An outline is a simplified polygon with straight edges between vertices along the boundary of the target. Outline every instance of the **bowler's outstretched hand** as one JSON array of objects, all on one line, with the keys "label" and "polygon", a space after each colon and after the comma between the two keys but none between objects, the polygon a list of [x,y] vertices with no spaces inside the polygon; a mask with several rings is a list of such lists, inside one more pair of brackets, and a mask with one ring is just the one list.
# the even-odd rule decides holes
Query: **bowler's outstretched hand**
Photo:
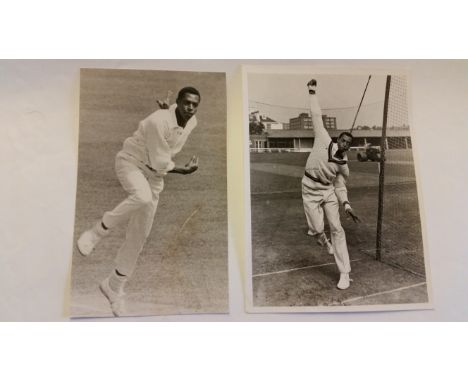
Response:
[{"label": "bowler's outstretched hand", "polygon": [[169,109],[169,105],[166,101],[156,100],[157,103],[160,109]]},{"label": "bowler's outstretched hand", "polygon": [[190,174],[194,172],[198,169],[198,157],[196,156],[192,156],[191,160],[185,165],[186,174]]},{"label": "bowler's outstretched hand", "polygon": [[[352,218],[355,223],[360,223],[361,221],[361,219],[359,218],[351,207],[349,207],[345,209],[346,213]],[[349,206],[348,204],[347,206]]]},{"label": "bowler's outstretched hand", "polygon": [[167,93],[166,99],[162,101],[158,99],[156,101],[158,105],[161,109],[169,109],[170,105],[170,99],[172,95],[172,91],[169,90]]}]

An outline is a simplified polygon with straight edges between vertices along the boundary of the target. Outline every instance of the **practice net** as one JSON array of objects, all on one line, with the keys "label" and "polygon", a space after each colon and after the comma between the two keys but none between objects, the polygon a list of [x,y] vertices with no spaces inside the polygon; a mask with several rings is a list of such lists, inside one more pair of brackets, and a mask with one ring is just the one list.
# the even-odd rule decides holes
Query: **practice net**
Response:
[{"label": "practice net", "polygon": [[381,175],[379,193],[379,209],[377,225],[376,252],[376,258],[383,262],[425,277],[425,271],[421,225],[416,180],[411,141],[410,137],[395,136],[395,132],[401,129],[409,129],[407,89],[406,77],[400,76],[389,76],[387,80],[388,92],[386,96],[387,114],[384,107],[384,120],[386,115],[386,127],[382,132],[381,150],[385,157],[385,163],[380,167]]}]

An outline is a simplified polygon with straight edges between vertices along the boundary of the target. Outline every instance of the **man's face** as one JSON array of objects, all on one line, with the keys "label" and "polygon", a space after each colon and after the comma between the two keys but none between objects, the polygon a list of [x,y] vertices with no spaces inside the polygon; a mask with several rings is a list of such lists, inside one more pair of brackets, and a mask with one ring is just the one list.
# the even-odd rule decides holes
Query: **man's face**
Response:
[{"label": "man's face", "polygon": [[339,138],[338,138],[337,142],[338,146],[338,150],[341,152],[345,152],[349,150],[350,146],[351,146],[352,138],[346,135],[344,135]]},{"label": "man's face", "polygon": [[200,100],[199,96],[194,94],[186,93],[181,98],[176,101],[178,110],[179,110],[180,115],[185,119],[183,120],[188,121],[192,116],[196,114]]}]

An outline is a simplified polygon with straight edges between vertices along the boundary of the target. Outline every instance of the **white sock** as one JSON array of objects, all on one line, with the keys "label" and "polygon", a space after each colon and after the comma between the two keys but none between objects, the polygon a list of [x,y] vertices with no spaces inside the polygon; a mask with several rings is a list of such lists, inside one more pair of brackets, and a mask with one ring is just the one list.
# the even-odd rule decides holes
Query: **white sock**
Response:
[{"label": "white sock", "polygon": [[108,234],[109,230],[110,229],[104,229],[101,223],[101,221],[98,221],[95,225],[94,229],[97,234],[102,237],[106,236]]},{"label": "white sock", "polygon": [[123,293],[123,289],[128,278],[125,276],[118,275],[115,268],[111,273],[111,274],[109,278],[109,285],[111,289],[115,292],[119,294]]}]

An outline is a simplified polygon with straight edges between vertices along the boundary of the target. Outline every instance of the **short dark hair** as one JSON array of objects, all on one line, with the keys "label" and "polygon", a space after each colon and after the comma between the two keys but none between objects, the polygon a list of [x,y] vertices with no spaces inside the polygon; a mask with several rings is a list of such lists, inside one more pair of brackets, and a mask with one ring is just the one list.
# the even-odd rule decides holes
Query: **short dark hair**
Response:
[{"label": "short dark hair", "polygon": [[342,136],[347,136],[351,138],[353,141],[354,137],[353,136],[350,132],[346,131],[344,132],[342,132],[338,137],[339,140]]},{"label": "short dark hair", "polygon": [[201,96],[199,92],[196,88],[192,87],[188,86],[190,87],[185,87],[180,90],[177,97],[177,101],[181,99],[182,99],[185,94],[193,94],[198,96],[201,102]]}]

